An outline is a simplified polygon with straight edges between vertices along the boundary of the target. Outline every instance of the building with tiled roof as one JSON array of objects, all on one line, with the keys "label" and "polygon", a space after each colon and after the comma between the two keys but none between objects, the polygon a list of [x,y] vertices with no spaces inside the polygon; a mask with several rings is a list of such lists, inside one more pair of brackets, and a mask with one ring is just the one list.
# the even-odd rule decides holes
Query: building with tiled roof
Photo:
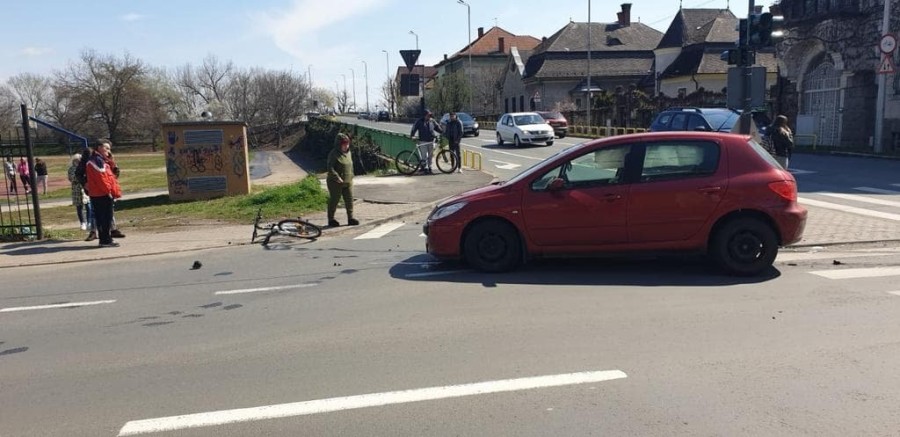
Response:
[{"label": "building with tiled roof", "polygon": [[[503,109],[507,112],[535,110],[553,110],[563,106],[586,109],[587,101],[587,78],[590,72],[592,92],[604,90],[612,92],[618,89],[626,89],[646,81],[646,77],[653,72],[654,52],[664,34],[644,24],[631,22],[630,15],[631,4],[625,3],[616,21],[611,23],[587,23],[571,22],[539,44],[524,63],[520,79],[523,86],[513,83],[515,76],[507,73],[503,85]],[[588,47],[590,47],[590,67],[588,63]],[[506,65],[513,67],[510,61]]]},{"label": "building with tiled roof", "polygon": [[[659,44],[654,50],[655,60],[655,93],[670,97],[683,96],[702,89],[714,92],[723,92],[727,84],[727,71],[730,66],[720,58],[723,51],[736,48],[738,20],[730,10],[714,9],[681,9],[671,23]],[[773,83],[776,79],[776,62],[772,51],[759,51],[756,56],[756,64],[767,68],[767,83]]]},{"label": "building with tiled roof", "polygon": [[531,50],[541,42],[537,38],[526,35],[516,35],[504,29],[495,26],[486,31],[482,28],[478,28],[477,38],[469,44],[465,45],[461,50],[449,56],[445,54],[443,60],[435,65],[439,77],[451,74],[457,73],[466,75],[473,90],[473,108],[467,108],[467,112],[477,115],[496,112],[498,95],[496,84],[501,76],[508,57],[513,47],[523,50]]}]

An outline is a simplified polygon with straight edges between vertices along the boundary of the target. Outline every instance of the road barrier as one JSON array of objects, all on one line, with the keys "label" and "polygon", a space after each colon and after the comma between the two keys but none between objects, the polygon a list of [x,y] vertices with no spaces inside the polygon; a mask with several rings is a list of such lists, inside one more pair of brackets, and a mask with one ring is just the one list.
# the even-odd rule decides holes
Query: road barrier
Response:
[{"label": "road barrier", "polygon": [[482,157],[481,153],[475,152],[468,150],[462,149],[462,166],[471,168],[479,172],[482,168]]}]

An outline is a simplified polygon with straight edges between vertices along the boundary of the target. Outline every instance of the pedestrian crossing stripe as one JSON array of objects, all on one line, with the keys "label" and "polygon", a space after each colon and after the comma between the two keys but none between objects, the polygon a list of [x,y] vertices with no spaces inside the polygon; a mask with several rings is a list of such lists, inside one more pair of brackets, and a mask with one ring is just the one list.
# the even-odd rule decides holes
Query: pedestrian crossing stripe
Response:
[{"label": "pedestrian crossing stripe", "polygon": [[848,279],[871,278],[893,276],[900,275],[900,267],[894,266],[892,267],[885,267],[863,268],[814,271],[809,273],[825,278],[835,280],[842,279]]},{"label": "pedestrian crossing stripe", "polygon": [[895,214],[844,205],[816,200],[807,198],[799,198],[798,202],[803,205],[830,209],[860,215],[885,219],[895,221],[900,221],[900,214]]},{"label": "pedestrian crossing stripe", "polygon": [[789,169],[788,171],[793,174],[796,175],[811,174],[818,173],[815,171],[811,171],[799,169]]},{"label": "pedestrian crossing stripe", "polygon": [[381,225],[375,228],[370,231],[356,237],[353,239],[375,239],[380,238],[397,229],[403,226],[405,224],[401,222],[392,222]]},{"label": "pedestrian crossing stripe", "polygon": [[856,187],[853,189],[860,191],[878,194],[893,195],[900,195],[900,191],[882,189],[878,188],[866,187]]},{"label": "pedestrian crossing stripe", "polygon": [[878,199],[857,195],[837,193],[820,193],[821,195],[831,197],[847,200],[859,202],[875,204],[885,206],[900,207],[900,202]]}]

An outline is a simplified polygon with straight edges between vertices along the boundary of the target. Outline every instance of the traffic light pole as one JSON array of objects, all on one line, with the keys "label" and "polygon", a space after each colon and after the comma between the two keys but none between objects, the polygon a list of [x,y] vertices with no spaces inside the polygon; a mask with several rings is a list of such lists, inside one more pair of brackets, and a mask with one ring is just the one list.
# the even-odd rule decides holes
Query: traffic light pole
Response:
[{"label": "traffic light pole", "polygon": [[752,18],[755,11],[755,4],[754,0],[748,0],[748,8],[747,25],[741,30],[742,34],[739,37],[741,48],[739,49],[746,52],[746,56],[741,56],[741,69],[742,67],[743,110],[742,115],[739,120],[740,124],[740,133],[745,134],[750,134],[751,130],[751,86],[751,67],[754,61],[750,47],[750,34],[752,26]]},{"label": "traffic light pole", "polygon": [[[873,149],[875,153],[881,153],[884,149],[884,110],[886,91],[886,74],[878,74],[878,90],[876,98],[876,105],[875,128],[873,143]],[[882,25],[882,35],[887,35],[890,31],[889,25],[890,21],[891,1],[885,1],[884,5]]]}]

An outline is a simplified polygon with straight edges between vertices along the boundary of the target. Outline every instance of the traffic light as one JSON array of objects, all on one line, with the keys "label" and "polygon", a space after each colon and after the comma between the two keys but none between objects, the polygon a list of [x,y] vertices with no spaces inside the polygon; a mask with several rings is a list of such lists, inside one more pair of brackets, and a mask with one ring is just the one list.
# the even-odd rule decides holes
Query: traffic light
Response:
[{"label": "traffic light", "polygon": [[748,42],[748,46],[757,48],[774,46],[775,41],[784,34],[781,28],[783,21],[783,17],[774,15],[769,12],[759,14],[754,14],[749,17]]},{"label": "traffic light", "polygon": [[728,65],[749,66],[755,64],[755,52],[745,47],[737,47],[732,49],[726,50],[721,53],[720,58],[722,61],[726,61]]}]

